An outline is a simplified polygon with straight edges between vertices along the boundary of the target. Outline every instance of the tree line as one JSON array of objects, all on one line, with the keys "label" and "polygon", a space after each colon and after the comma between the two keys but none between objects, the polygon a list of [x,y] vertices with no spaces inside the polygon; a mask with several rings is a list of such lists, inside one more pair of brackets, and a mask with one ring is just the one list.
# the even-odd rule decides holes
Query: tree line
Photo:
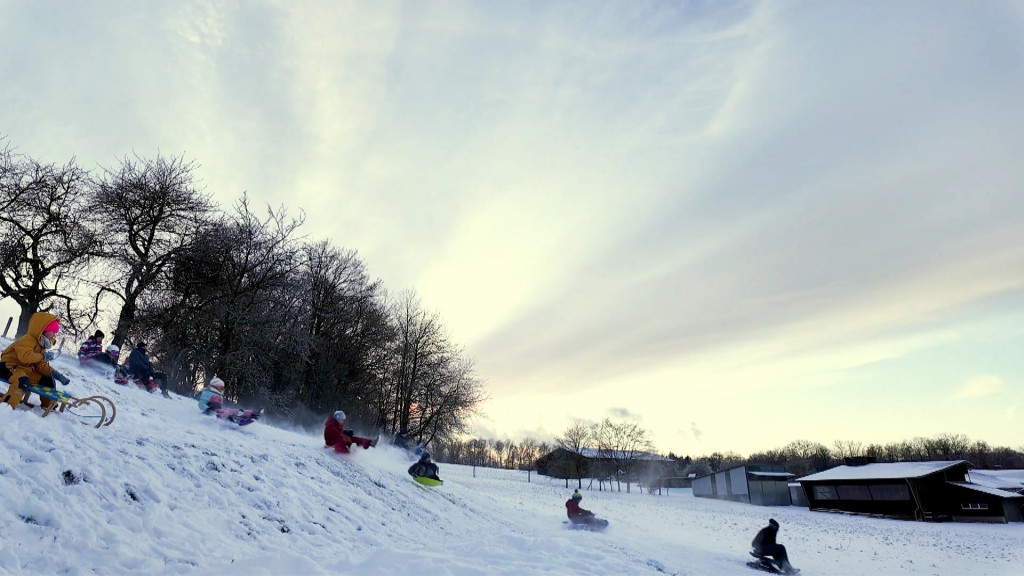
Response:
[{"label": "tree line", "polygon": [[23,334],[33,313],[48,310],[62,318],[63,336],[82,340],[101,324],[113,328],[111,343],[123,348],[143,340],[168,377],[171,391],[191,393],[216,373],[225,381],[228,400],[262,403],[271,415],[309,426],[322,414],[343,407],[351,421],[388,433],[402,429],[419,442],[439,441],[460,435],[485,396],[472,360],[452,341],[438,315],[427,310],[412,289],[393,296],[369,272],[356,251],[300,236],[305,215],[279,207],[256,207],[244,193],[227,209],[216,204],[198,183],[198,164],[181,156],[125,157],[116,166],[89,171],[71,161],[50,164],[19,153],[0,138],[0,299],[9,298],[20,307],[17,335]]},{"label": "tree line", "polygon": [[[652,462],[646,457],[654,451],[647,431],[632,422],[615,422],[608,419],[596,424],[573,423],[552,444],[529,437],[519,441],[477,438],[460,440],[452,439],[439,445],[435,451],[444,462],[509,469],[536,470],[538,460],[561,448],[566,454],[545,468],[550,476],[576,480],[581,487],[583,478],[609,480],[618,485],[639,482],[649,487],[663,484],[666,478],[686,478],[691,474],[700,476],[742,465],[776,465],[799,477],[832,468],[852,458],[868,458],[878,462],[941,461],[965,460],[982,469],[1024,469],[1024,449],[996,446],[958,434],[945,434],[881,444],[842,440],[834,442],[831,447],[815,441],[797,440],[778,448],[743,456],[735,452],[715,452],[709,455],[681,456],[671,452],[664,456],[669,462]],[[594,465],[595,458],[602,462]]]}]

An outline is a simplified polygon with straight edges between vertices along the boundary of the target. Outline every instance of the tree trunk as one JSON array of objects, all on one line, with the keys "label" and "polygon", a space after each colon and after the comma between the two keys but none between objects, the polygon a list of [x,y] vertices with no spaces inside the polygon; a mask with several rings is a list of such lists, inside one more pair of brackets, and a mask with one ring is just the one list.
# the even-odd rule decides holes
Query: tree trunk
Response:
[{"label": "tree trunk", "polygon": [[27,333],[29,322],[33,314],[38,311],[38,303],[21,303],[21,312],[19,317],[17,331],[15,335],[15,339],[19,338]]},{"label": "tree trunk", "polygon": [[135,320],[137,309],[136,300],[133,298],[129,300],[126,300],[120,311],[117,325],[115,329],[112,344],[121,348],[126,339],[128,332],[132,327]]}]

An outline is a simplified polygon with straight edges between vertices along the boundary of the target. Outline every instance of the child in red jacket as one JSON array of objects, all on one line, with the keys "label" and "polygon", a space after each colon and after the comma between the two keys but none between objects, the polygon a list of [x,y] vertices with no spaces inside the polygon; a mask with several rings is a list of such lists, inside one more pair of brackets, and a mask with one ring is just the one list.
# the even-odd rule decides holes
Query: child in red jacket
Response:
[{"label": "child in red jacket", "polygon": [[333,446],[336,452],[343,453],[349,453],[349,448],[352,444],[356,444],[365,449],[376,445],[376,439],[372,440],[356,436],[353,431],[344,429],[344,423],[347,416],[343,411],[339,410],[326,420],[325,424],[324,437],[326,446]]}]

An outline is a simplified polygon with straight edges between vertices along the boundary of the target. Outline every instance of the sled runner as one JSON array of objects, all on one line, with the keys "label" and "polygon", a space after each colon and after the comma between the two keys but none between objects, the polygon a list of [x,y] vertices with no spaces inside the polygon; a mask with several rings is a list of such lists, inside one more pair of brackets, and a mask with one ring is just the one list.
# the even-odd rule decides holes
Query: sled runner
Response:
[{"label": "sled runner", "polygon": [[[103,396],[93,396],[82,398],[76,398],[62,391],[51,388],[34,385],[29,385],[27,390],[23,391],[17,386],[12,384],[4,395],[0,398],[0,402],[8,403],[12,408],[17,407],[24,397],[32,393],[51,401],[49,405],[45,408],[42,417],[46,417],[55,408],[62,413],[67,410],[72,414],[81,418],[97,418],[96,428],[110,425],[116,417],[116,408],[112,400]],[[79,414],[67,409],[74,409],[87,406],[98,406],[100,413],[99,417],[88,415]]]}]

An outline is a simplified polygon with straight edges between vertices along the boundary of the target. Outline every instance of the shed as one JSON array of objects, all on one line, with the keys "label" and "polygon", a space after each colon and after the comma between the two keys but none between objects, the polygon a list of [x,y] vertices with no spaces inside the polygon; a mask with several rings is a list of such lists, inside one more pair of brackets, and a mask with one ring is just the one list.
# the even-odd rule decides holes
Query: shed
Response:
[{"label": "shed", "polygon": [[1018,494],[970,482],[968,474],[970,465],[967,461],[934,461],[928,462],[876,463],[854,466],[840,466],[799,479],[810,510],[837,511],[922,520],[940,520],[997,522],[1020,521],[1023,497]]},{"label": "shed", "polygon": [[783,470],[781,466],[767,465],[742,465],[694,478],[692,485],[693,496],[714,498],[765,506],[787,506],[791,504],[788,482],[794,475]]}]

